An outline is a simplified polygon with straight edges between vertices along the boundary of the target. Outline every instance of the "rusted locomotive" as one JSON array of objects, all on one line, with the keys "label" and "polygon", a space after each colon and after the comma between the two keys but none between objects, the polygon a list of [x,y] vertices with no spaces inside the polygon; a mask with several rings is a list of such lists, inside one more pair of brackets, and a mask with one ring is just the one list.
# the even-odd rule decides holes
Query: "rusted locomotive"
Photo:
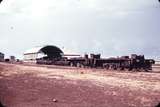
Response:
[{"label": "rusted locomotive", "polygon": [[90,58],[87,54],[83,56],[85,57],[78,57],[72,58],[62,57],[64,56],[53,58],[44,57],[36,60],[37,64],[51,64],[58,65],[69,66],[76,67],[93,68],[102,68],[106,69],[119,70],[140,71],[151,71],[152,69],[152,64],[153,64],[156,62],[152,59],[145,59],[144,55],[139,55],[133,54],[129,57],[130,56],[125,56],[113,58],[101,58],[101,55],[99,54],[90,54]]}]

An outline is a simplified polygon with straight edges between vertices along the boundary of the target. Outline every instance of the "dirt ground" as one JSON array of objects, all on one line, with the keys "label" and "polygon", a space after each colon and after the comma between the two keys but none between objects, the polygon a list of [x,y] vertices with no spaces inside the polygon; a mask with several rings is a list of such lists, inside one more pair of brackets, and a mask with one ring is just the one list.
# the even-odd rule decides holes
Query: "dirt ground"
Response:
[{"label": "dirt ground", "polygon": [[110,71],[99,69],[83,69],[63,67],[49,66],[34,66],[22,65],[14,64],[0,63],[0,99],[1,103],[7,107],[155,107],[160,101],[160,73],[157,72],[158,70],[155,72],[126,72]]}]

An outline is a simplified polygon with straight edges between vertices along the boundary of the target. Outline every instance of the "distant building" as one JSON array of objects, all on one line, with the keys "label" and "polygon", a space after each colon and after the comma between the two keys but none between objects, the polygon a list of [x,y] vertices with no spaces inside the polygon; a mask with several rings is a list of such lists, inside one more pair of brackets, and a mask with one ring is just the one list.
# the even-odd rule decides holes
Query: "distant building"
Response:
[{"label": "distant building", "polygon": [[49,45],[46,46],[33,48],[28,50],[25,52],[24,53],[24,62],[34,62],[35,64],[36,60],[36,59],[40,59],[41,58],[46,59],[57,58],[62,57],[63,53],[63,51],[59,48],[55,46]]},{"label": "distant building", "polygon": [[156,60],[155,63],[156,64],[160,64],[160,60]]},{"label": "distant building", "polygon": [[10,56],[10,60],[11,62],[15,62],[16,60],[15,56]]},{"label": "distant building", "polygon": [[4,61],[4,54],[0,52],[0,60],[1,62]]}]

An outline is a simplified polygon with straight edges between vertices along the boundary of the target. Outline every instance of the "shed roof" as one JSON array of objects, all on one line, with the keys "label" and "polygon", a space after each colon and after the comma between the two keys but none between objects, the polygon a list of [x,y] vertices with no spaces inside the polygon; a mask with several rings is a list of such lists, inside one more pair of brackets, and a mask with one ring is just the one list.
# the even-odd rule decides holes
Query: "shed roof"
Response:
[{"label": "shed roof", "polygon": [[39,53],[41,49],[42,48],[44,47],[34,47],[36,48],[32,48],[30,49],[25,51],[24,54]]},{"label": "shed roof", "polygon": [[1,55],[4,55],[4,53],[0,52]]},{"label": "shed roof", "polygon": [[28,50],[24,52],[24,56],[26,54],[39,53],[43,52],[41,53],[43,53],[47,51],[46,49],[49,47],[51,47],[48,49],[52,49],[51,48],[55,51],[57,52],[58,50],[59,53],[63,53],[63,51],[59,48],[56,46],[50,45],[46,45],[44,46],[36,47]]}]

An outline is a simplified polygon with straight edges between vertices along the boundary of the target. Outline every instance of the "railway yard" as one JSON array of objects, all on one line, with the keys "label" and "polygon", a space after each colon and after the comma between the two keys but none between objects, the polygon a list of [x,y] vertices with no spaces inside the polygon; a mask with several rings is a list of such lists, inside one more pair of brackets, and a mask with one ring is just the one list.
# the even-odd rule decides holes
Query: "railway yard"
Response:
[{"label": "railway yard", "polygon": [[159,30],[160,26],[160,12],[160,0],[135,0],[130,1],[124,0],[48,0],[0,0],[0,18],[2,21],[0,22],[1,28],[0,32],[1,36],[0,43],[0,107],[160,107],[160,47],[159,43],[160,39],[160,34]]},{"label": "railway yard", "polygon": [[156,107],[160,102],[160,67],[158,66],[154,67],[152,72],[144,72],[122,71],[118,71],[114,70],[114,71],[103,69],[76,68],[72,67],[68,67],[49,65],[32,65],[18,64],[0,63],[0,100],[2,104],[6,107]]}]

